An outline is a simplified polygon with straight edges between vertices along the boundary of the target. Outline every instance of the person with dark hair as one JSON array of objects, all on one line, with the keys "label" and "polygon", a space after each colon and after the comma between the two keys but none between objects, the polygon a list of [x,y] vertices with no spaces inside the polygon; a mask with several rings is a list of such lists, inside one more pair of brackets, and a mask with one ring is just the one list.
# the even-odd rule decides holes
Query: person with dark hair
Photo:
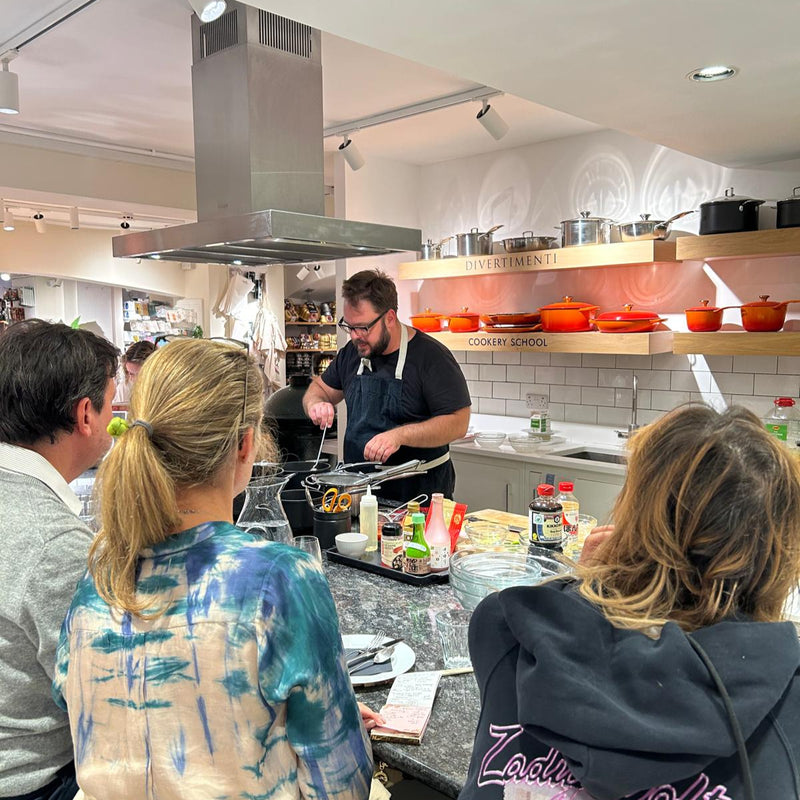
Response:
[{"label": "person with dark hair", "polygon": [[784,618],[785,601],[800,579],[800,464],[750,410],[733,407],[721,413],[701,404],[675,409],[631,437],[627,478],[613,510],[614,525],[595,529],[588,538],[574,577],[506,590],[483,599],[472,616],[469,633],[470,653],[481,695],[481,710],[468,777],[459,800],[540,800],[569,797],[574,800],[743,800],[800,798],[800,647],[795,626]]},{"label": "person with dark hair", "polygon": [[0,338],[0,587],[0,797],[33,800],[66,800],[76,793],[72,742],[67,715],[52,701],[51,690],[59,632],[77,582],[86,570],[92,532],[76,517],[82,506],[67,484],[98,461],[110,446],[109,425],[118,353],[112,344],[90,332],[34,319],[12,325]]},{"label": "person with dark hair", "polygon": [[305,394],[303,402],[305,412],[313,422],[324,428],[332,424],[336,405],[344,399],[347,409],[344,455],[346,462],[374,461],[392,465],[419,458],[427,467],[427,474],[387,482],[381,486],[380,497],[405,501],[422,493],[440,492],[451,499],[455,485],[455,473],[449,454],[449,443],[464,436],[468,428],[471,401],[464,376],[449,350],[430,336],[400,323],[397,313],[398,304],[396,287],[390,278],[378,270],[366,270],[357,273],[343,283],[343,313],[338,326],[350,335],[350,341],[338,353],[321,377],[315,377]]}]

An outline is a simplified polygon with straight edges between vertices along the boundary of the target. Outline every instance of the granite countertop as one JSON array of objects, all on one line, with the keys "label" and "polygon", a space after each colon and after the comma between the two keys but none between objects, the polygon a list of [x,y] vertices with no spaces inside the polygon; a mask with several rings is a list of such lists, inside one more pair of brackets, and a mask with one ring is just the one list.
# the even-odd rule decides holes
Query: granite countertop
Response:
[{"label": "granite countertop", "polygon": [[[326,561],[325,570],[338,611],[342,634],[373,633],[380,629],[393,637],[402,637],[416,654],[415,671],[443,669],[441,649],[433,618],[439,610],[460,607],[451,588],[446,584],[418,587],[342,565]],[[381,760],[450,797],[457,797],[466,777],[480,706],[478,687],[473,674],[442,676],[430,720],[420,745],[374,742],[373,747],[376,763]],[[387,698],[389,683],[355,690],[358,700],[378,711]]]}]

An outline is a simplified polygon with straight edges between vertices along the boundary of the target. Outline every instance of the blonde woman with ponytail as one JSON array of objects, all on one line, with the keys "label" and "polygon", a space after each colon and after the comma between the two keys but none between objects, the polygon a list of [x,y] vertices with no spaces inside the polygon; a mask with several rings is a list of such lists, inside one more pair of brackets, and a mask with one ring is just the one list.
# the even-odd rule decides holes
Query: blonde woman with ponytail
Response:
[{"label": "blonde woman with ponytail", "polygon": [[105,461],[98,475],[101,529],[91,549],[88,575],[80,582],[62,630],[54,684],[55,700],[69,711],[78,783],[88,797],[139,799],[275,797],[359,800],[368,796],[372,771],[371,752],[343,660],[336,613],[324,575],[314,561],[300,550],[260,539],[232,525],[232,498],[247,485],[254,460],[273,446],[262,431],[262,374],[244,349],[203,340],[174,342],[148,358],[134,387],[129,425]]}]

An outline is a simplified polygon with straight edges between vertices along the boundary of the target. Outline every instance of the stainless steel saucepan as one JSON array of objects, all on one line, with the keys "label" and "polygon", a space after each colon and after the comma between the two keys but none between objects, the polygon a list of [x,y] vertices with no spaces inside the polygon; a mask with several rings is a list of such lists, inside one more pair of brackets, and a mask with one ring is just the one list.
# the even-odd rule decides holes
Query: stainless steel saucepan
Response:
[{"label": "stainless steel saucepan", "polygon": [[678,213],[665,220],[650,220],[650,214],[641,214],[639,220],[627,223],[621,223],[617,225],[621,242],[645,240],[661,240],[666,239],[670,231],[671,224],[675,221],[694,212],[693,210]]}]

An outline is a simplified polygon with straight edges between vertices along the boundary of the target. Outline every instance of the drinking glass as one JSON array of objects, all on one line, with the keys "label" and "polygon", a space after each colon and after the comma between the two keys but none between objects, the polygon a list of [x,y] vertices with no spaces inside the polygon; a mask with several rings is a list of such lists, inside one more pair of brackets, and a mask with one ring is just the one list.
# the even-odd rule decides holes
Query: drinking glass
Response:
[{"label": "drinking glass", "polygon": [[314,536],[295,536],[291,542],[292,546],[296,547],[312,556],[318,563],[322,564],[322,557],[319,539]]},{"label": "drinking glass", "polygon": [[440,612],[435,615],[435,621],[442,648],[444,665],[445,669],[463,668],[471,666],[468,645],[468,629],[472,611],[461,609],[454,609]]}]

